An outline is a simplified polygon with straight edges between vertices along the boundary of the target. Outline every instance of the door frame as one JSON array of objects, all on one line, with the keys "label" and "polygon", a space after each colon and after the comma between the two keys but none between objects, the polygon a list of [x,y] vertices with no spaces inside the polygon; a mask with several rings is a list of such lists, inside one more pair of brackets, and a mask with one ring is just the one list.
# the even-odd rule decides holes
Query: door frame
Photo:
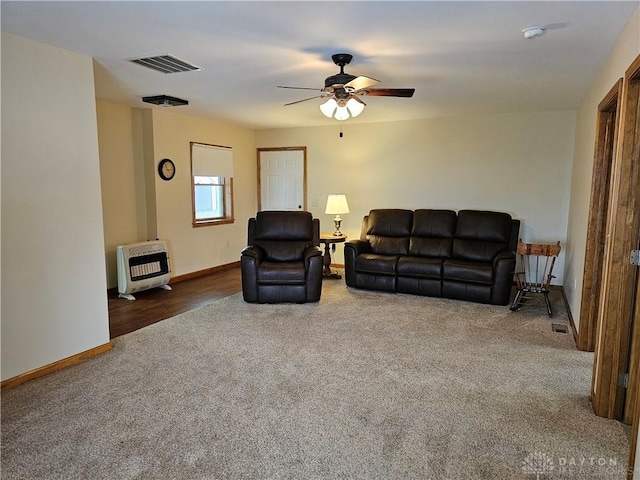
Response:
[{"label": "door frame", "polygon": [[[601,240],[607,227],[607,210],[604,205],[605,201],[610,206],[613,174],[615,167],[621,115],[623,78],[620,78],[599,104],[598,109],[596,140],[592,177],[591,196],[588,221],[580,314],[579,331],[577,342],[578,349],[585,351],[594,351],[596,340],[596,331],[598,316],[598,309],[602,284],[602,268],[605,260]],[[607,135],[607,128],[613,118],[613,149],[609,150],[609,139]]]},{"label": "door frame", "polygon": [[303,193],[303,211],[307,210],[307,146],[294,146],[292,147],[275,147],[257,148],[257,199],[258,211],[262,210],[261,201],[261,152],[286,151],[303,151],[303,177],[302,181]]},{"label": "door frame", "polygon": [[628,389],[618,384],[620,375],[629,372],[630,366],[638,364],[638,349],[631,353],[631,325],[635,304],[637,267],[631,265],[629,261],[630,250],[637,248],[640,229],[640,54],[625,72],[622,92],[621,131],[617,147],[617,159],[614,167],[607,232],[607,242],[604,266],[604,275],[601,292],[594,360],[591,397],[594,413],[599,416],[622,420],[624,415],[624,405],[629,392],[631,401],[637,389],[637,379],[629,377]]},{"label": "door frame", "polygon": [[[632,480],[636,458],[637,442],[640,425],[640,382],[636,381],[634,390],[629,389],[627,393],[627,400],[632,407],[629,411],[628,414],[633,416],[632,427],[632,431],[630,441],[630,452],[628,462],[628,480]],[[629,370],[629,374],[630,378],[637,378],[640,367],[640,355],[637,353],[640,348],[640,280],[637,286],[634,325],[633,331],[631,353],[631,364]]]}]

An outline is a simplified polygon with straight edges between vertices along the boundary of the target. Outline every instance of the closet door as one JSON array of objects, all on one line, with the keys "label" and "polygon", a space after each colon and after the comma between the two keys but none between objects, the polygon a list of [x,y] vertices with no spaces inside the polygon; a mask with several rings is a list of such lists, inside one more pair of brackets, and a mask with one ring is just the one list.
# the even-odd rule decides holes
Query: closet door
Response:
[{"label": "closet door", "polygon": [[258,210],[286,210],[290,211],[299,210],[306,210],[306,147],[287,147],[281,148],[258,149],[258,195],[259,201]]}]

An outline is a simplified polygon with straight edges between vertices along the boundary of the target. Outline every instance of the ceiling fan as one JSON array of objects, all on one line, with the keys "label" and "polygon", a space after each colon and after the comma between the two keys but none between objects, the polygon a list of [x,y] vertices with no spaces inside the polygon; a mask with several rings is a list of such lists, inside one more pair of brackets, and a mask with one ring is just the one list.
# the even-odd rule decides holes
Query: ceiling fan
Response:
[{"label": "ceiling fan", "polygon": [[287,106],[318,98],[328,98],[328,100],[320,106],[322,113],[329,118],[333,117],[339,120],[346,120],[351,116],[356,117],[363,111],[365,104],[360,97],[365,96],[386,96],[411,98],[416,89],[410,88],[397,89],[371,88],[380,81],[366,76],[355,76],[344,72],[344,66],[349,64],[353,58],[352,54],[342,53],[332,55],[333,62],[340,67],[340,72],[326,78],[324,88],[320,89],[303,87],[277,86],[277,88],[282,88],[321,91],[320,95],[315,96],[285,104]]}]

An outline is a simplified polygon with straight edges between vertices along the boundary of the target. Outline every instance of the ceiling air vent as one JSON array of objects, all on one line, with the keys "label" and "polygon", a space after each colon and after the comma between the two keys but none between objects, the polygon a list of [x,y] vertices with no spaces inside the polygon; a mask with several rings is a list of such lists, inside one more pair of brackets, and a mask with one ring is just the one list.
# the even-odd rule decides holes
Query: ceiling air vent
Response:
[{"label": "ceiling air vent", "polygon": [[188,105],[189,103],[188,101],[179,98],[166,95],[159,95],[155,96],[146,96],[142,98],[143,102],[149,103],[165,107],[177,106]]},{"label": "ceiling air vent", "polygon": [[199,71],[203,69],[171,55],[165,55],[141,58],[131,59],[129,61],[152,69],[164,73],[173,73],[193,71]]}]

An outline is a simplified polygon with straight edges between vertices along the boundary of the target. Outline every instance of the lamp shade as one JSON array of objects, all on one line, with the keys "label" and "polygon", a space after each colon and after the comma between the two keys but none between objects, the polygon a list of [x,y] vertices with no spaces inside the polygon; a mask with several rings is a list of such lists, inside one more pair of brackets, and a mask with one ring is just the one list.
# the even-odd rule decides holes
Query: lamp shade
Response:
[{"label": "lamp shade", "polygon": [[339,105],[336,110],[334,117],[336,120],[343,121],[348,119],[350,115],[346,106],[341,106]]},{"label": "lamp shade", "polygon": [[337,215],[349,213],[349,208],[347,200],[346,195],[342,194],[329,194],[328,197],[325,212],[325,214],[333,214]]},{"label": "lamp shade", "polygon": [[335,99],[333,98],[329,98],[326,102],[319,106],[321,111],[326,117],[331,118],[333,115],[337,107],[337,103]]},{"label": "lamp shade", "polygon": [[357,117],[364,109],[364,103],[363,103],[354,96],[352,96],[348,101],[346,105],[346,106],[353,117]]}]

